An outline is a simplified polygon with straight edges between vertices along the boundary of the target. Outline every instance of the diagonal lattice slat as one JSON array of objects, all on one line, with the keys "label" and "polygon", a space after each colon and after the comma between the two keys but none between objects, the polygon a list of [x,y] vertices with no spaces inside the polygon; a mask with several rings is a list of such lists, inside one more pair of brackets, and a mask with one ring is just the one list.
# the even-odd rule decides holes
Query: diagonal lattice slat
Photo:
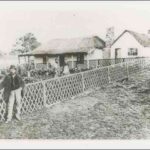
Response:
[{"label": "diagonal lattice slat", "polygon": [[84,85],[84,90],[87,90],[91,88],[98,87],[102,86],[103,85],[108,83],[109,82],[108,77],[108,71],[107,66],[106,68],[102,68],[89,71],[83,73]]},{"label": "diagonal lattice slat", "polygon": [[6,108],[6,104],[4,100],[3,99],[3,90],[1,90],[0,93],[0,122],[4,121],[5,119]]},{"label": "diagonal lattice slat", "polygon": [[[138,59],[133,61],[132,59],[127,63],[122,63],[113,65],[106,67],[94,69],[92,70],[79,73],[62,77],[55,78],[26,85],[24,96],[22,99],[22,114],[31,113],[36,110],[43,108],[45,106],[50,105],[59,101],[65,100],[77,95],[91,88],[100,87],[111,82],[118,81],[118,80],[126,78],[126,77],[148,68],[149,66],[150,68],[150,59],[146,58],[147,59]],[[4,100],[3,99],[3,90],[1,90],[0,93],[0,121],[4,121],[5,117],[6,109],[6,105]]]},{"label": "diagonal lattice slat", "polygon": [[128,63],[128,67],[129,75],[136,73],[140,71],[141,71],[142,67],[143,69],[144,63],[143,61],[138,62],[140,61],[134,61],[136,62],[132,62]]},{"label": "diagonal lattice slat", "polygon": [[24,93],[24,97],[22,99],[22,109],[21,109],[23,114],[26,113],[30,113],[36,110],[41,109],[44,105],[44,87],[42,82],[38,82],[40,83],[36,83],[27,85],[27,86]]},{"label": "diagonal lattice slat", "polygon": [[109,75],[110,79],[111,82],[120,80],[125,78],[128,77],[127,66],[127,64],[125,63],[121,63],[123,64],[119,64],[111,66],[108,67],[109,71]]},{"label": "diagonal lattice slat", "polygon": [[55,103],[55,102],[64,100],[83,92],[82,77],[82,75],[80,74],[74,74],[76,75],[71,75],[64,77],[59,78],[52,80],[46,81],[45,84],[46,99],[46,103],[49,105]]}]

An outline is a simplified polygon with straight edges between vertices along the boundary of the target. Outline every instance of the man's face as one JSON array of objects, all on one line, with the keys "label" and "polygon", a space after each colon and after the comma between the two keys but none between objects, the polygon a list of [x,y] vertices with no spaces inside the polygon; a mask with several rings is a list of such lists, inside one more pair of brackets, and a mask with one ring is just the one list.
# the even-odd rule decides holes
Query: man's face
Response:
[{"label": "man's face", "polygon": [[12,68],[11,70],[10,68],[10,72],[13,76],[14,75],[16,74],[16,70]]},{"label": "man's face", "polygon": [[55,62],[58,63],[58,59],[56,59]]}]

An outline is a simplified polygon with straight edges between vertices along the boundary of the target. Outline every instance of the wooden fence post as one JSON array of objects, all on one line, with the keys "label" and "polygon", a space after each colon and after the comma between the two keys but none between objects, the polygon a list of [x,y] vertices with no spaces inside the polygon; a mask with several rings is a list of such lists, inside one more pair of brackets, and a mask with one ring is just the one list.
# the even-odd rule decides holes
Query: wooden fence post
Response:
[{"label": "wooden fence post", "polygon": [[71,68],[72,70],[75,66],[74,65],[74,56],[72,54],[71,61]]},{"label": "wooden fence post", "polygon": [[123,62],[126,62],[125,58],[123,58]]},{"label": "wooden fence post", "polygon": [[49,69],[49,63],[46,63],[46,69]]},{"label": "wooden fence post", "polygon": [[98,68],[99,62],[100,61],[96,60],[96,68]]},{"label": "wooden fence post", "polygon": [[127,75],[127,78],[129,78],[129,73],[128,62],[126,62]]},{"label": "wooden fence post", "polygon": [[82,77],[82,81],[83,89],[83,93],[85,91],[85,87],[84,78],[84,73],[83,72],[81,73]]},{"label": "wooden fence post", "polygon": [[109,84],[111,82],[110,73],[110,69],[108,65],[107,69],[108,67],[108,78]]},{"label": "wooden fence post", "polygon": [[90,61],[87,57],[87,69],[91,68],[90,67]]},{"label": "wooden fence post", "polygon": [[35,63],[35,69],[37,69],[37,63]]},{"label": "wooden fence post", "polygon": [[46,101],[46,88],[45,81],[42,81],[43,86],[43,90],[44,102],[44,106],[46,107],[47,106]]}]

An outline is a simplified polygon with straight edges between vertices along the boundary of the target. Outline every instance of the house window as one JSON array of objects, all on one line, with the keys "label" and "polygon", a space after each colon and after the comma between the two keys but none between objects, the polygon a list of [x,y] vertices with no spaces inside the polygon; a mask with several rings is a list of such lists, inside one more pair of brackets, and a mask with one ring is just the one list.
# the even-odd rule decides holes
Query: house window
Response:
[{"label": "house window", "polygon": [[77,54],[77,63],[80,64],[84,64],[84,54]]},{"label": "house window", "polygon": [[136,48],[129,48],[128,51],[128,56],[137,56],[138,54],[138,49]]}]

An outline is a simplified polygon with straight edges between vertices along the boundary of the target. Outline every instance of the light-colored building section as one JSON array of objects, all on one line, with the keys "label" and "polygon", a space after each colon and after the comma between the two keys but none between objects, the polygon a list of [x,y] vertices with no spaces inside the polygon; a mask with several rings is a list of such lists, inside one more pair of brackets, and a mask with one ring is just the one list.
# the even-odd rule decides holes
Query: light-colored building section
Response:
[{"label": "light-colored building section", "polygon": [[111,47],[111,57],[112,59],[117,58],[131,58],[138,57],[150,57],[150,39],[148,35],[144,34],[142,34],[127,30],[125,30],[114,42]]},{"label": "light-colored building section", "polygon": [[30,57],[32,56],[34,57],[34,61],[36,64],[41,63],[45,64],[50,63],[51,65],[55,65],[55,59],[58,58],[60,66],[64,64],[64,62],[69,62],[69,66],[72,68],[73,68],[77,65],[74,64],[85,64],[85,61],[88,67],[88,61],[93,60],[103,59],[103,55],[104,51],[103,49],[105,46],[105,42],[97,36],[93,36],[91,37],[80,38],[64,39],[57,39],[51,40],[47,43],[42,45],[36,49],[29,53],[22,55]]}]

